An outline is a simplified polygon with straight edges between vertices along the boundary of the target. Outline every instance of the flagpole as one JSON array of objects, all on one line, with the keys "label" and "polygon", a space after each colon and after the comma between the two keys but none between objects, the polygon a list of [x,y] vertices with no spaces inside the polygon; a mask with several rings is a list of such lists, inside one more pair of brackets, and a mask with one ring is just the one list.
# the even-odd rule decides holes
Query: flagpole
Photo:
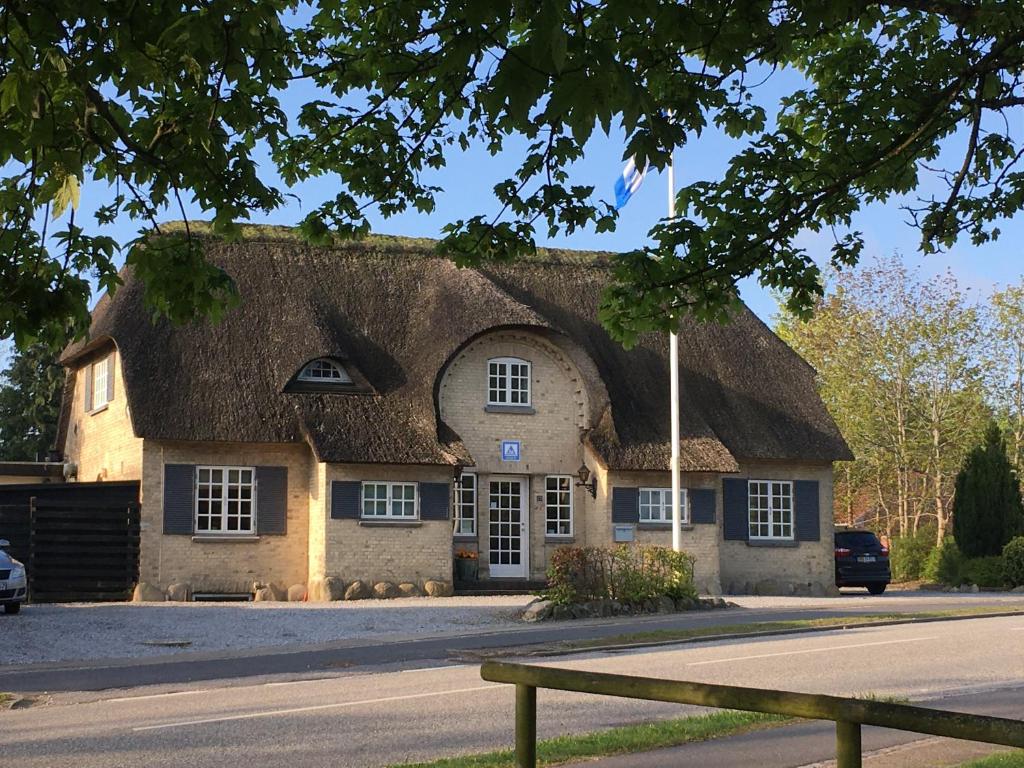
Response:
[{"label": "flagpole", "polygon": [[[676,332],[671,332],[669,341],[670,349],[670,382],[671,452],[672,522],[672,546],[674,551],[678,552],[682,550],[682,517],[681,502],[680,452],[679,415],[679,377],[678,340]],[[674,150],[671,155],[667,173],[668,183],[668,219],[675,219],[674,168]]]}]

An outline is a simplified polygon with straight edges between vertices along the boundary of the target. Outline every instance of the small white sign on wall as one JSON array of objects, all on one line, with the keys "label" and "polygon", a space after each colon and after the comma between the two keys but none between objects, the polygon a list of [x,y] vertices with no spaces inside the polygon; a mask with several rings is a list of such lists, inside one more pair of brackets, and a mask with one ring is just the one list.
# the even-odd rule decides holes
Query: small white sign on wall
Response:
[{"label": "small white sign on wall", "polygon": [[501,443],[501,460],[504,462],[520,462],[521,444],[519,440],[503,440]]},{"label": "small white sign on wall", "polygon": [[616,524],[613,528],[613,542],[620,543],[631,542],[635,541],[635,526],[631,524]]}]

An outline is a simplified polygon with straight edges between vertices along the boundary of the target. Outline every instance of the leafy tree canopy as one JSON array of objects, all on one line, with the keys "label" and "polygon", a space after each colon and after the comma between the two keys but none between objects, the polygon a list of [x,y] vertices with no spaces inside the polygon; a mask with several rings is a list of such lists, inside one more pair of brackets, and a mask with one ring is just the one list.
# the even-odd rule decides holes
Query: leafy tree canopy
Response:
[{"label": "leafy tree canopy", "polygon": [[64,371],[50,346],[37,342],[24,350],[15,352],[5,370],[0,373],[0,461],[42,461],[55,442],[64,376]]},{"label": "leafy tree canopy", "polygon": [[[655,226],[651,246],[622,256],[604,303],[604,322],[624,342],[642,330],[671,327],[681,312],[720,318],[736,299],[735,280],[756,273],[764,284],[786,292],[791,310],[805,312],[820,292],[819,270],[794,238],[804,229],[835,231],[830,260],[838,266],[855,263],[863,246],[853,218],[861,205],[918,190],[927,171],[939,175],[941,195],[924,194],[912,211],[924,252],[947,246],[964,234],[977,244],[998,235],[996,223],[1024,206],[1024,177],[1016,166],[1024,148],[1008,127],[1023,103],[1024,7],[1016,0],[667,1],[497,0],[370,2],[270,0],[149,0],[10,0],[0,13],[0,337],[56,339],[69,317],[80,332],[86,322],[90,276],[108,289],[116,286],[115,251],[128,244],[127,260],[145,281],[152,310],[176,320],[218,312],[234,289],[187,234],[121,245],[99,232],[98,225],[126,216],[139,222],[141,234],[159,231],[158,219],[193,202],[211,215],[217,235],[237,237],[236,221],[280,207],[286,195],[258,173],[269,155],[284,186],[327,173],[340,177],[339,192],[300,222],[305,235],[314,242],[366,232],[369,208],[388,216],[413,208],[430,213],[439,191],[427,178],[451,153],[479,142],[494,152],[526,143],[517,171],[493,186],[502,213],[492,219],[476,214],[447,224],[442,248],[463,264],[514,257],[534,247],[536,237],[615,228],[616,213],[566,172],[595,131],[624,131],[627,156],[664,168],[672,149],[697,140],[711,124],[742,140],[721,179],[691,183],[678,191],[678,219]],[[800,72],[807,83],[784,96],[775,117],[754,101],[748,74],[784,68]],[[74,215],[83,182],[112,184],[116,196],[88,222]],[[303,80],[313,97],[286,114],[280,95]],[[959,157],[940,156],[940,145],[956,133],[964,139]]]}]

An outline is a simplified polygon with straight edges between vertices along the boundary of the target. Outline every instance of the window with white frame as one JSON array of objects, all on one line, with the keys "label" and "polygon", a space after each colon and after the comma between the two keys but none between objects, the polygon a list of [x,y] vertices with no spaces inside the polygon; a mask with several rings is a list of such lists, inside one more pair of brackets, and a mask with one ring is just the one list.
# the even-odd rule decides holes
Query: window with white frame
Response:
[{"label": "window with white frame", "polygon": [[233,535],[254,534],[256,530],[255,497],[255,473],[253,467],[200,466],[197,470],[195,532],[202,533]]},{"label": "window with white frame", "polygon": [[793,483],[788,481],[762,480],[750,480],[748,484],[749,508],[749,539],[793,539]]},{"label": "window with white frame", "polygon": [[112,355],[94,363],[90,366],[91,386],[91,403],[87,403],[87,409],[95,410],[103,407],[110,402],[109,394],[110,390],[110,378],[113,374],[111,363]]},{"label": "window with white frame", "polygon": [[477,476],[473,473],[463,472],[456,487],[454,497],[454,534],[458,536],[476,536]]},{"label": "window with white frame", "polygon": [[545,483],[546,535],[551,536],[573,536],[573,479],[569,476],[546,476]]},{"label": "window with white frame", "polygon": [[352,384],[351,378],[341,365],[331,359],[321,358],[309,362],[302,370],[299,375],[299,380],[321,383]]},{"label": "window with white frame", "polygon": [[[639,493],[639,522],[672,523],[672,488],[640,488]],[[688,499],[686,489],[680,489],[681,520],[686,523],[689,519]]]},{"label": "window with white frame", "polygon": [[496,405],[526,406],[530,405],[530,376],[531,366],[530,362],[516,358],[496,358],[488,361],[488,382],[487,405]]},{"label": "window with white frame", "polygon": [[362,486],[362,517],[373,519],[413,519],[417,518],[416,501],[416,483],[370,482],[364,482]]}]

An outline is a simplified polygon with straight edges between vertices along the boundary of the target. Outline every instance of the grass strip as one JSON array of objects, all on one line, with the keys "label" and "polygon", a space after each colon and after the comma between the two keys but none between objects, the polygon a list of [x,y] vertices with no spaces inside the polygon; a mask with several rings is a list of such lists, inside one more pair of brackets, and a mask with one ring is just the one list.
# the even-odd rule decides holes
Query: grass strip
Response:
[{"label": "grass strip", "polygon": [[[708,714],[622,727],[580,735],[562,736],[538,741],[537,752],[539,766],[555,766],[578,760],[647,751],[740,734],[793,722],[792,718],[760,713],[725,710]],[[458,757],[443,758],[429,762],[396,765],[389,768],[515,768],[514,750],[501,750]]]},{"label": "grass strip", "polygon": [[959,768],[1024,768],[1024,750],[1014,750],[1016,751],[1000,753],[966,763],[962,764]]},{"label": "grass strip", "polygon": [[[630,644],[668,642],[720,635],[747,635],[770,634],[789,630],[842,627],[847,628],[866,626],[881,622],[962,617],[982,617],[988,614],[1004,614],[1008,612],[1005,607],[987,606],[943,611],[929,611],[906,613],[883,613],[854,616],[755,622],[676,629],[665,629],[635,632],[576,641],[563,641],[550,646],[559,650],[567,650]],[[1016,612],[1024,615],[1024,610]]]}]

